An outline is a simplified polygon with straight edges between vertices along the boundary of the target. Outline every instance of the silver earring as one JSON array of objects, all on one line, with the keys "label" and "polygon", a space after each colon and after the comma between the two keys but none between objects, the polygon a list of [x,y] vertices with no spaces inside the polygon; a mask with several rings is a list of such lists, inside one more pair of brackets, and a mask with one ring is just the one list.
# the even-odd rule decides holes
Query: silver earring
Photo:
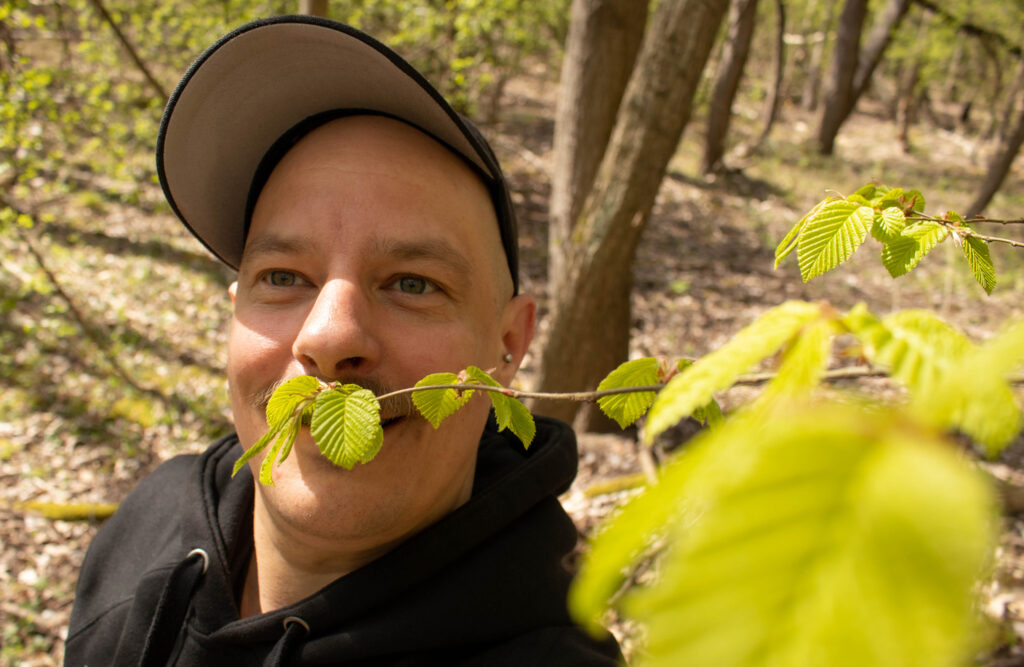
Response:
[{"label": "silver earring", "polygon": [[513,359],[513,355],[509,352],[506,352],[503,356],[502,358],[505,363],[511,363]]}]

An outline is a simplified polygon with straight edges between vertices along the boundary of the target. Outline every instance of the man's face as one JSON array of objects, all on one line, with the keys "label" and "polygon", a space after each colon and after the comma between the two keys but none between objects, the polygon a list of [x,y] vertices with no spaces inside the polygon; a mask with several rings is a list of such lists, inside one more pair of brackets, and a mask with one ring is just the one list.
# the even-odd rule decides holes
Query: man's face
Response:
[{"label": "man's face", "polygon": [[[471,364],[494,371],[499,380],[509,382],[532,336],[534,304],[528,297],[514,297],[491,201],[482,183],[462,161],[429,137],[398,121],[369,115],[334,120],[304,137],[275,168],[257,201],[237,281],[231,288],[235,307],[229,343],[228,376],[236,426],[243,448],[251,445],[266,431],[265,406],[272,390],[282,381],[304,374],[368,386],[377,392],[409,387],[431,372],[460,370]],[[328,552],[339,545],[377,555],[462,504],[469,497],[479,439],[490,402],[478,395],[436,431],[421,417],[384,404],[384,445],[374,461],[347,471],[328,463],[304,428],[289,458],[273,470],[274,487],[257,486],[257,522],[262,515],[285,534]],[[514,354],[512,364],[501,360],[506,351]]]}]

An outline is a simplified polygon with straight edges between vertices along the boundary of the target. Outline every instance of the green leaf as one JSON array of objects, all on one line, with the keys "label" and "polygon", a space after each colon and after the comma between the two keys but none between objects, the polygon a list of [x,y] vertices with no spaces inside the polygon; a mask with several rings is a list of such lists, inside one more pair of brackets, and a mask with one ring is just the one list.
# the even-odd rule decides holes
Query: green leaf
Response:
[{"label": "green leaf", "polygon": [[[419,411],[436,430],[442,422],[467,403],[473,394],[473,390],[460,391],[449,388],[417,391],[413,393],[412,399],[415,406]],[[453,373],[432,373],[416,383],[415,387],[434,385],[461,384],[458,377]]]},{"label": "green leaf", "polygon": [[872,223],[874,213],[872,209],[855,202],[836,200],[827,203],[809,220],[799,236],[797,247],[798,261],[802,278],[805,282],[835,268],[850,257],[863,242]]},{"label": "green leaf", "polygon": [[916,189],[912,189],[905,192],[902,197],[904,208],[917,213],[923,212],[925,208],[925,199],[922,193]]},{"label": "green leaf", "polygon": [[822,316],[820,305],[797,301],[789,301],[769,310],[750,325],[739,332],[726,344],[690,365],[672,379],[658,395],[648,415],[643,439],[648,445],[662,432],[699,408],[707,405],[714,397],[714,393],[732,385],[737,377],[765,358],[772,355],[798,332],[806,324]]},{"label": "green leaf", "polygon": [[899,237],[906,225],[906,219],[903,211],[899,208],[892,206],[874,215],[873,223],[871,231],[872,236],[880,242],[885,243],[892,241]]},{"label": "green leaf", "polygon": [[299,418],[293,418],[287,421],[275,439],[271,448],[260,465],[259,474],[259,480],[261,484],[269,486],[273,485],[272,470],[276,462],[285,460],[300,430],[301,423]]},{"label": "green leaf", "polygon": [[928,392],[950,370],[955,362],[971,350],[972,344],[962,333],[929,311],[915,309],[900,311],[880,320],[869,311],[864,304],[857,304],[842,320],[849,330],[862,343],[862,354],[873,364],[889,369],[890,374],[915,393]]},{"label": "green leaf", "polygon": [[905,228],[898,238],[884,244],[882,251],[882,262],[892,277],[902,276],[914,268],[924,256],[949,235],[949,229],[941,224],[929,221],[923,221],[911,225]]},{"label": "green leaf", "polygon": [[705,424],[712,429],[721,427],[724,423],[724,417],[719,404],[714,398],[709,403],[702,407],[695,409],[692,416],[703,425]]},{"label": "green leaf", "polygon": [[758,401],[765,403],[773,401],[781,397],[795,397],[808,394],[818,386],[828,367],[832,348],[832,340],[838,331],[835,323],[827,319],[823,318],[811,322],[801,329],[799,333],[786,349],[782,362],[774,378],[768,383]]},{"label": "green leaf", "polygon": [[380,406],[375,396],[371,391],[353,384],[346,384],[328,391],[324,391],[317,396],[313,412],[310,430],[314,440],[326,458],[336,465],[350,470],[358,463],[366,463],[373,459],[381,447],[383,439],[383,430],[380,423]]},{"label": "green leaf", "polygon": [[273,392],[266,409],[267,424],[273,425],[291,417],[297,408],[305,401],[312,401],[323,387],[317,378],[310,376],[299,376],[289,380],[281,385]]},{"label": "green leaf", "polygon": [[[659,384],[658,362],[653,356],[624,362],[613,371],[598,384],[598,391],[643,386],[650,386]],[[616,421],[622,429],[636,421],[650,408],[656,396],[656,392],[648,391],[646,392],[634,392],[605,396],[598,399],[599,408],[610,418]]]},{"label": "green leaf", "polygon": [[962,250],[972,273],[985,292],[990,296],[996,284],[995,270],[987,242],[981,239],[972,236],[968,236],[962,240]]},{"label": "green leaf", "polygon": [[242,467],[271,443],[288,424],[287,419],[268,429],[259,440],[246,450],[233,466],[232,477],[237,474]]},{"label": "green leaf", "polygon": [[897,417],[838,404],[811,404],[769,420],[749,413],[698,439],[664,469],[661,479],[630,504],[596,537],[570,593],[570,608],[576,618],[592,625],[623,582],[633,560],[661,533],[668,543],[657,586],[629,593],[620,607],[647,628],[646,665],[655,667],[680,665],[781,666],[791,665],[878,666],[961,664],[971,653],[973,587],[994,546],[997,525],[994,498],[983,477],[936,436],[911,429]]},{"label": "green leaf", "polygon": [[821,208],[830,202],[838,200],[837,197],[830,196],[817,204],[794,225],[777,247],[775,251],[775,259],[774,268],[777,269],[782,260],[792,252],[797,246],[801,233],[809,221],[817,215]]},{"label": "green leaf", "polygon": [[858,195],[868,200],[872,200],[876,195],[880,188],[885,188],[885,186],[880,186],[877,184],[869,183],[856,190],[854,194]]},{"label": "green leaf", "polygon": [[508,426],[512,433],[520,439],[525,449],[529,448],[536,433],[536,426],[532,415],[528,409],[523,403],[516,399],[511,397],[501,397],[507,399],[510,415],[508,421]]},{"label": "green leaf", "polygon": [[[486,393],[490,399],[494,410],[499,432],[508,428],[520,439],[525,449],[529,447],[535,435],[536,428],[534,420],[528,409],[517,399],[499,392],[487,391]],[[504,387],[486,372],[475,366],[468,366],[465,372],[470,379],[483,385],[501,388]]]},{"label": "green leaf", "polygon": [[915,399],[910,408],[914,413],[939,426],[957,428],[982,445],[990,456],[995,456],[1018,435],[1024,422],[1015,394],[1007,381],[1008,376],[1024,364],[1024,320],[1017,320],[994,338],[979,347],[969,350],[956,360],[941,380]]}]

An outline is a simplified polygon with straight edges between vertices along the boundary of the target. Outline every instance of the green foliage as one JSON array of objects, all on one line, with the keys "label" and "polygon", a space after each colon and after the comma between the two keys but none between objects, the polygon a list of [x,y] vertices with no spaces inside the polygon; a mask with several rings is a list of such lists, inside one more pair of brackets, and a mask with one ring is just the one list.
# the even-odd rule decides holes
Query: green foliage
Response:
[{"label": "green foliage", "polygon": [[943,225],[929,221],[923,221],[916,224],[909,225],[897,236],[883,245],[881,258],[884,266],[894,278],[904,275],[915,267],[923,257],[937,245],[948,237],[950,231]]},{"label": "green foliage", "polygon": [[[470,399],[473,393],[472,389],[462,391],[452,388],[422,390],[414,393],[412,398],[415,406],[424,417],[436,429],[440,426],[441,422],[450,416]],[[416,383],[417,387],[436,385],[454,385],[459,383],[459,378],[455,373],[432,373]]]},{"label": "green foliage", "polygon": [[373,459],[379,451],[383,442],[383,429],[380,422],[380,403],[371,391],[354,384],[344,384],[319,394],[314,404],[311,421],[310,432],[324,456],[334,464],[350,470],[358,463],[366,463]]},{"label": "green foliage", "polygon": [[844,200],[833,200],[827,202],[808,223],[799,234],[797,246],[798,262],[802,276],[805,282],[830,270],[849,258],[865,239],[872,219],[872,209],[856,202]]},{"label": "green foliage", "polygon": [[822,306],[803,302],[791,301],[771,309],[717,350],[700,359],[670,380],[658,396],[648,415],[644,438],[649,444],[661,433],[700,407],[707,405],[714,397],[714,393],[732,386],[740,375],[765,358],[774,354],[806,325],[823,315]]},{"label": "green foliage", "polygon": [[629,504],[595,540],[569,598],[574,616],[594,627],[637,556],[654,543],[667,544],[658,585],[629,593],[619,606],[647,626],[646,665],[959,665],[973,647],[970,638],[973,585],[991,555],[996,529],[993,495],[978,473],[955,456],[938,436],[883,410],[867,412],[851,404],[787,404],[767,413],[749,411],[697,440],[664,469],[658,483]]},{"label": "green foliage", "polygon": [[941,219],[924,215],[925,199],[919,191],[869,184],[847,197],[830,196],[818,204],[795,225],[776,248],[776,268],[796,248],[801,278],[806,282],[836,268],[851,257],[864,240],[868,231],[875,240],[882,244],[881,262],[894,278],[910,272],[936,246],[951,237],[960,245],[972,273],[985,292],[990,294],[996,283],[995,271],[988,245],[958,213],[950,211]]},{"label": "green foliage", "polygon": [[542,62],[556,62],[566,29],[569,1],[565,0],[451,0],[427,3],[416,0],[348,0],[332,10],[335,17],[365,30],[403,54],[463,113],[472,113],[480,101],[500,94],[504,82],[517,73],[526,59],[539,57]]},{"label": "green foliage", "polygon": [[536,429],[534,421],[528,409],[520,401],[504,393],[504,388],[486,372],[474,366],[470,366],[465,370],[470,382],[499,389],[499,391],[488,391],[487,394],[492,403],[499,432],[507,428],[520,439],[526,449],[530,446],[535,435]]},{"label": "green foliage", "polygon": [[[651,386],[661,382],[658,363],[656,359],[649,357],[624,362],[607,376],[598,386],[598,391],[617,389],[628,387]],[[605,396],[598,399],[599,408],[610,418],[616,421],[624,429],[645,414],[655,400],[656,392],[650,391],[621,393]]]},{"label": "green foliage", "polygon": [[984,446],[990,456],[995,456],[1020,432],[1024,419],[1014,394],[1007,380],[1010,373],[1024,365],[1024,320],[1017,320],[994,338],[983,345],[967,349],[933,385],[918,393],[911,404],[911,409],[924,420],[942,427],[959,429]]},{"label": "green foliage", "polygon": [[972,273],[987,294],[991,294],[996,284],[995,270],[988,245],[986,242],[971,236],[962,239],[958,236],[953,237],[960,242],[963,253]]},{"label": "green foliage", "polygon": [[[355,384],[323,383],[313,376],[297,376],[278,386],[270,398],[266,411],[268,429],[262,437],[245,451],[234,466],[233,475],[263,450],[270,447],[260,466],[259,479],[262,484],[272,485],[272,467],[287,458],[302,426],[309,426],[310,434],[323,455],[333,464],[350,470],[357,464],[370,462],[382,448],[383,440],[379,399],[371,391]],[[446,372],[430,374],[412,388],[398,393],[413,393],[413,405],[435,429],[470,400],[475,391],[483,389],[491,401],[499,431],[509,429],[528,449],[536,433],[536,425],[528,409],[504,387],[486,372],[472,365],[458,375]]]},{"label": "green foliage", "polygon": [[236,474],[248,461],[264,450],[268,445],[271,449],[260,466],[259,480],[266,485],[272,485],[272,468],[275,463],[286,459],[303,423],[307,423],[311,420],[313,406],[323,387],[317,379],[309,376],[300,376],[285,382],[276,389],[268,402],[266,413],[269,429],[260,439],[244,452],[234,465],[232,475]]}]

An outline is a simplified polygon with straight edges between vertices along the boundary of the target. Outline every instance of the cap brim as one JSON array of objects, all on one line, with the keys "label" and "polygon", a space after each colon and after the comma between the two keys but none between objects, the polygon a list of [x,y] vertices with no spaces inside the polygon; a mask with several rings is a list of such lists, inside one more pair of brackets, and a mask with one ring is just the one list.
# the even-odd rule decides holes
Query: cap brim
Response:
[{"label": "cap brim", "polygon": [[172,94],[164,114],[157,146],[157,170],[166,198],[179,218],[213,253],[233,268],[239,267],[244,241],[245,208],[253,176],[264,154],[281,135],[303,119],[331,109],[363,109],[397,116],[423,129],[465,157],[493,179],[501,180],[500,168],[486,155],[481,153],[465,124],[430,84],[406,62],[376,40],[348,26],[308,16],[287,16],[257,21],[228,34],[200,56]]}]

